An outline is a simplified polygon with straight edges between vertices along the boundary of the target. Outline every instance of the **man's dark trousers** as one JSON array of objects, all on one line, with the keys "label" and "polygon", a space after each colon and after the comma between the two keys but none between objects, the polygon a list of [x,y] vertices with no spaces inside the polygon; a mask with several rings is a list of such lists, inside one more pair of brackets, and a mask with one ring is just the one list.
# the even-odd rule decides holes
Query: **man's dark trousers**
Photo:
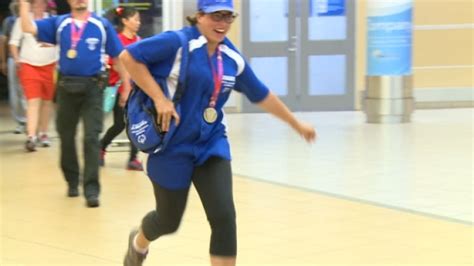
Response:
[{"label": "man's dark trousers", "polygon": [[89,198],[94,196],[98,197],[100,192],[99,173],[99,148],[100,150],[99,136],[103,126],[103,111],[102,107],[103,97],[103,90],[99,88],[97,81],[92,81],[87,83],[87,90],[83,93],[72,93],[67,91],[67,83],[57,85],[57,129],[61,143],[60,162],[63,173],[69,187],[76,187],[79,185],[80,173],[75,140],[76,133],[80,118],[82,118],[84,129],[83,143],[84,151],[84,164],[83,181],[84,197]]}]

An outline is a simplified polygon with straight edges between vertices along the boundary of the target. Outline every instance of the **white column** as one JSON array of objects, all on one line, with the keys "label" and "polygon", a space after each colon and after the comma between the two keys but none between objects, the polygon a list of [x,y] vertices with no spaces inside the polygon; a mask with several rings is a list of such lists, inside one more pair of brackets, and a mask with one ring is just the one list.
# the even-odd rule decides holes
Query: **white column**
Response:
[{"label": "white column", "polygon": [[163,31],[170,30],[175,30],[179,29],[183,27],[183,1],[181,0],[163,0],[162,2],[163,18]]},{"label": "white column", "polygon": [[91,12],[93,12],[95,7],[94,4],[94,0],[88,0],[88,10]]},{"label": "white column", "polygon": [[98,15],[101,15],[103,7],[102,6],[103,0],[88,0],[88,9],[90,12],[94,12]]},{"label": "white column", "polygon": [[102,15],[103,7],[103,1],[101,0],[95,0],[95,13],[99,15]]}]

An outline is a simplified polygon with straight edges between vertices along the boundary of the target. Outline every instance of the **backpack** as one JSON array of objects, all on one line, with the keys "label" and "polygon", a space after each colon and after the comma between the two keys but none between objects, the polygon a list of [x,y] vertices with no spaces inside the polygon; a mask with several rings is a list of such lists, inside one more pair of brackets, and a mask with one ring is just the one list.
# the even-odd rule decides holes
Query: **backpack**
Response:
[{"label": "backpack", "polygon": [[[157,113],[152,99],[135,84],[134,84],[124,108],[124,113],[125,127],[127,135],[132,144],[141,151],[150,154],[154,154],[164,150],[176,130],[176,126],[173,120],[170,124],[169,132],[163,132],[160,125],[157,122]],[[180,39],[182,51],[181,56],[181,63],[177,87],[176,91],[173,98],[173,102],[177,113],[181,116],[179,103],[185,88],[185,79],[189,53],[188,42],[187,38],[182,31],[174,31]],[[166,79],[158,79],[157,82],[162,89],[167,88]]]}]

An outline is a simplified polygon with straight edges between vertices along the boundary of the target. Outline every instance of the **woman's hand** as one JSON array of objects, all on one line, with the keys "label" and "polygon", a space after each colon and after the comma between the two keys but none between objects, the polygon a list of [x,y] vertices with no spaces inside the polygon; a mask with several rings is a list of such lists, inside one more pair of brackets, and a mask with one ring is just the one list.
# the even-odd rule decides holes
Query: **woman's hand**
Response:
[{"label": "woman's hand", "polygon": [[[175,119],[175,124],[178,125],[180,121],[180,118],[175,109],[173,102],[168,99],[163,93],[161,88],[155,81],[146,65],[135,60],[126,49],[119,56],[120,60],[132,78],[143,91],[153,100],[155,108],[157,112],[157,122],[160,126],[162,131],[169,131],[170,123],[173,118]],[[130,79],[122,78],[122,81]]]},{"label": "woman's hand", "polygon": [[157,112],[157,121],[158,125],[160,125],[162,131],[166,132],[169,131],[170,124],[172,119],[174,118],[175,120],[175,125],[178,125],[180,121],[180,118],[175,109],[174,104],[173,102],[166,98],[160,98],[162,99],[154,100],[155,106],[155,108]]},{"label": "woman's hand", "polygon": [[17,71],[19,70],[21,66],[21,62],[20,62],[19,58],[14,58],[14,64],[15,66]]},{"label": "woman's hand", "polygon": [[315,141],[317,136],[316,131],[313,126],[307,123],[299,121],[291,112],[283,102],[274,94],[270,92],[265,99],[258,103],[261,108],[274,115],[287,123],[305,139],[309,144]]},{"label": "woman's hand", "polygon": [[317,138],[317,134],[315,128],[311,125],[307,123],[299,121],[298,122],[294,128],[308,143],[314,143]]}]

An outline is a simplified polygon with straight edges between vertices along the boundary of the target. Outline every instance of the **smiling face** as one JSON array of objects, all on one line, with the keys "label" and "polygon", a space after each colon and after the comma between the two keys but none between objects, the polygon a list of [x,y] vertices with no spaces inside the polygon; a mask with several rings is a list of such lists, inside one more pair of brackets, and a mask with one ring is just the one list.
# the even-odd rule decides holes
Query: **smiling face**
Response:
[{"label": "smiling face", "polygon": [[227,11],[219,11],[211,13],[198,13],[196,17],[197,18],[198,26],[201,32],[206,38],[210,44],[214,44],[216,45],[223,41],[235,17],[234,13]]}]

